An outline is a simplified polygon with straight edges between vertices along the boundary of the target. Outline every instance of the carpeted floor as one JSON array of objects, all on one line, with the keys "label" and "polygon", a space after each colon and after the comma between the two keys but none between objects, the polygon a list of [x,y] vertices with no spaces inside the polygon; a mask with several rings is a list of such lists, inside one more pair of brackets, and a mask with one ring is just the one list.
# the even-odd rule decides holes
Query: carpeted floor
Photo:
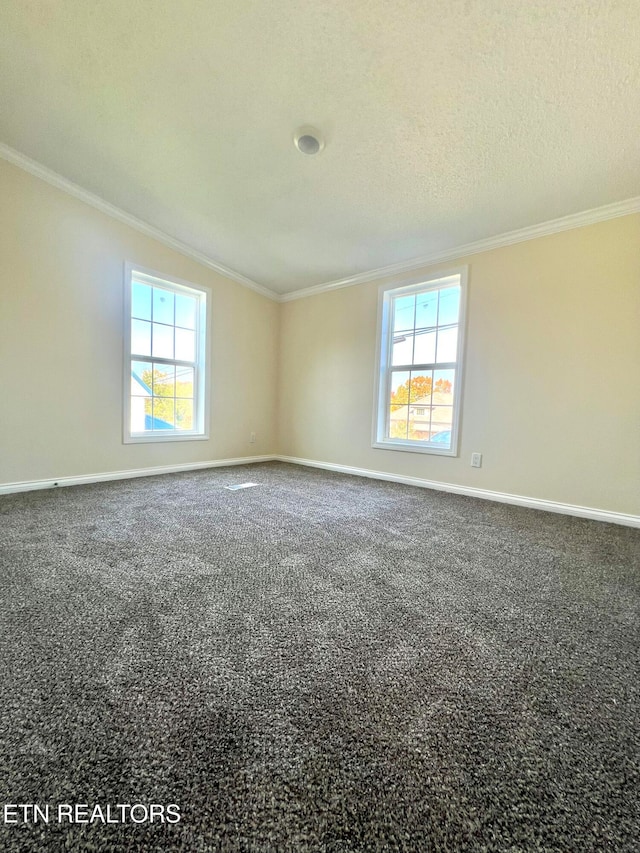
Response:
[{"label": "carpeted floor", "polygon": [[[640,842],[640,531],[392,484],[272,463],[0,497],[1,612],[0,753],[2,804],[49,804],[49,824],[11,808],[3,814],[19,821],[0,825],[1,851],[263,851],[341,853],[348,851],[638,851]],[[112,824],[57,822],[59,804],[142,805]],[[180,806],[179,823],[143,820],[150,804]],[[251,480],[260,486],[233,492],[222,486]]]}]

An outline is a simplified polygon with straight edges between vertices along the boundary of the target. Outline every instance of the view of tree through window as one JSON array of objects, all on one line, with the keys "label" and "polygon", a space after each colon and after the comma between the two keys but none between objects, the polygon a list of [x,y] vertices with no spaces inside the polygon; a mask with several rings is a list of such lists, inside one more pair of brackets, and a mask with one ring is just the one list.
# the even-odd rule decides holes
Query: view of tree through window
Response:
[{"label": "view of tree through window", "polygon": [[459,363],[459,333],[462,292],[461,276],[455,274],[431,283],[385,291],[383,297],[383,345],[380,357],[380,385],[378,409],[377,443],[401,447],[411,446],[435,452],[453,452],[456,422]]},{"label": "view of tree through window", "polygon": [[130,284],[130,366],[129,425],[131,438],[147,436],[167,437],[203,433],[202,394],[204,365],[202,336],[206,298],[203,291],[155,279],[149,275],[132,273]]}]

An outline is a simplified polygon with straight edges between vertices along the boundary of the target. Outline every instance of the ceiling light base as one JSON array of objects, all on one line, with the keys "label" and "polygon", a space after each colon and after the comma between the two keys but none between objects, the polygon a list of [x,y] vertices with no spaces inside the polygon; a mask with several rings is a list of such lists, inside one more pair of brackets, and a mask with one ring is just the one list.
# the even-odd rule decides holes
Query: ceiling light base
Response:
[{"label": "ceiling light base", "polygon": [[323,149],[325,145],[324,137],[317,129],[311,126],[302,126],[294,133],[294,145],[301,153],[311,156],[320,153]]}]

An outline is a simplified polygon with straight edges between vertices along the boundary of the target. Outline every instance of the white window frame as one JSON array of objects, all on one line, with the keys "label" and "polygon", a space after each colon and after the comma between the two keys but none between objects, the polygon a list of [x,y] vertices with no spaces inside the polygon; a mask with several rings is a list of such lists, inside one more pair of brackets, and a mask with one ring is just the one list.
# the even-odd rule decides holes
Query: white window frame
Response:
[{"label": "white window frame", "polygon": [[[126,261],[124,273],[124,347],[123,370],[123,444],[205,440],[209,438],[210,339],[211,320],[210,316],[211,292],[209,288],[151,270],[140,265]],[[131,352],[131,314],[132,284],[133,280],[170,290],[175,293],[184,293],[198,298],[198,308],[196,324],[196,355],[194,363],[139,354]],[[131,361],[148,361],[194,367],[194,428],[190,430],[163,431],[139,433],[131,433]]]},{"label": "white window frame", "polygon": [[[413,279],[408,282],[384,285],[379,288],[377,347],[375,379],[372,448],[413,452],[443,456],[458,456],[460,429],[465,343],[468,267],[464,266]],[[455,369],[455,388],[452,414],[453,418],[451,448],[439,447],[437,443],[425,440],[389,438],[389,403],[391,387],[393,334],[392,300],[397,297],[447,288],[455,285],[460,285],[460,296],[456,361],[442,364],[394,366],[394,371],[401,367],[407,370],[426,369]]]}]

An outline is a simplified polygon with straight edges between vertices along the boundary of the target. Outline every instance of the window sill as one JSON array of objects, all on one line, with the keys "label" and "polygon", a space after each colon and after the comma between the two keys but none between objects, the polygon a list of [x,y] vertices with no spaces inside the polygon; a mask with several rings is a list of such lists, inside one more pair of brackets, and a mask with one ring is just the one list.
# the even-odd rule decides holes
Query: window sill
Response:
[{"label": "window sill", "polygon": [[142,434],[138,435],[129,435],[123,437],[123,444],[155,443],[160,443],[175,442],[205,440],[209,440],[209,434],[201,434],[188,433],[184,434],[179,434],[161,435],[157,434],[147,435]]},{"label": "window sill", "polygon": [[454,448],[439,448],[433,445],[418,444],[420,443],[398,440],[380,440],[372,442],[373,449],[382,449],[386,450],[410,452],[441,456],[456,457],[458,454]]}]

